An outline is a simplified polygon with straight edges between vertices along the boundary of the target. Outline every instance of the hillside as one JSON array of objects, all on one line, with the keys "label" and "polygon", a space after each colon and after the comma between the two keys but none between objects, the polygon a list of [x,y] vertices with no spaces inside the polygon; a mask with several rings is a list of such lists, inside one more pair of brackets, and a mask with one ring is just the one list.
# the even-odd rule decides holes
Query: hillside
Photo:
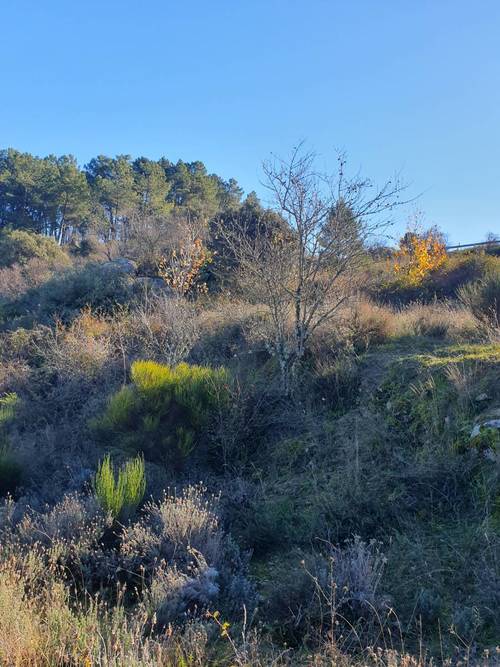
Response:
[{"label": "hillside", "polygon": [[[494,250],[445,254],[436,233],[406,236],[399,248],[407,263],[394,270],[395,251],[369,246],[356,199],[325,200],[319,216],[317,191],[308,201],[317,216],[304,245],[300,217],[289,219],[284,208],[264,209],[255,197],[224,199],[222,182],[197,169],[187,169],[198,184],[188,186],[185,168],[164,162],[160,183],[184,177],[184,200],[161,193],[168,210],[140,216],[122,208],[119,232],[102,204],[107,227],[75,228],[62,244],[33,228],[25,213],[11,216],[0,232],[0,663],[10,665],[262,666],[266,665],[427,666],[432,664],[497,665],[500,639],[500,258]],[[186,191],[203,183],[220,189],[199,194],[196,212]],[[425,266],[410,253],[417,244],[427,252]]]}]

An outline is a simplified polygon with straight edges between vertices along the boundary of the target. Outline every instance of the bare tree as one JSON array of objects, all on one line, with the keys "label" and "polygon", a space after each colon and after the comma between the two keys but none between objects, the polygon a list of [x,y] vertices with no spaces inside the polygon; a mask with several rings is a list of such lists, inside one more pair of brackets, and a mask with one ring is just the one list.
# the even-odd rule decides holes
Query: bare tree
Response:
[{"label": "bare tree", "polygon": [[171,212],[165,215],[153,215],[136,208],[128,211],[127,225],[119,239],[115,241],[113,250],[120,256],[132,259],[140,264],[143,270],[148,270],[156,274],[158,262],[174,252],[178,255],[184,253],[186,247],[191,247],[197,239],[203,239],[205,233],[201,224],[187,215]]},{"label": "bare tree", "polygon": [[342,304],[358,290],[360,265],[366,254],[366,241],[389,223],[388,212],[400,203],[400,194],[403,188],[398,180],[388,181],[380,188],[375,188],[370,181],[357,177],[350,179],[345,176],[345,157],[339,156],[337,174],[331,177],[315,170],[316,154],[304,151],[301,144],[292,151],[290,158],[286,160],[276,158],[264,164],[265,184],[272,194],[273,207],[284,223],[272,230],[266,229],[248,234],[245,229],[220,225],[217,233],[234,258],[239,285],[249,299],[267,306],[272,327],[270,346],[279,364],[284,392],[290,391],[292,378],[305,353],[309,339],[316,329],[332,319]]}]

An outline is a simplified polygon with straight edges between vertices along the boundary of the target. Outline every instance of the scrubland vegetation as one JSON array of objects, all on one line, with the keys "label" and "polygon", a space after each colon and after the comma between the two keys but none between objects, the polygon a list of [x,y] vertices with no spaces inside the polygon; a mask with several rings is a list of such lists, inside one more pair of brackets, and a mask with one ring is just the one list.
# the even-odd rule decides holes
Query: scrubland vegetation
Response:
[{"label": "scrubland vegetation", "polygon": [[311,156],[298,151],[288,161],[269,164],[264,168],[276,205],[266,210],[252,193],[244,201],[237,183],[207,174],[203,165],[98,157],[83,170],[69,157],[39,159],[12,151],[0,152],[0,661],[4,665],[254,666],[281,665],[420,667],[440,664],[495,665],[500,659],[500,274],[499,247],[447,253],[437,230],[407,233],[397,249],[373,245],[401,198],[401,186],[389,183],[376,192],[367,181],[346,181],[343,159],[332,189],[317,177]]}]

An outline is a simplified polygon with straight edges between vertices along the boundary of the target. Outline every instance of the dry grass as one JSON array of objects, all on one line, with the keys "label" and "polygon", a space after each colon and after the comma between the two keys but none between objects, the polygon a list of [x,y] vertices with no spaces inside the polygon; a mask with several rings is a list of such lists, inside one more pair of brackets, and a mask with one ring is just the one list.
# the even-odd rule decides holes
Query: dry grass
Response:
[{"label": "dry grass", "polygon": [[202,627],[162,638],[145,637],[148,617],[140,607],[133,613],[126,613],[120,594],[117,603],[112,609],[96,597],[90,597],[82,603],[72,604],[68,591],[57,579],[57,572],[54,568],[41,572],[29,558],[22,562],[11,560],[3,564],[0,573],[0,662],[4,665],[24,667],[45,667],[90,666],[117,667],[126,665],[133,667],[150,667],[161,665],[168,667],[205,665],[207,635]]},{"label": "dry grass", "polygon": [[72,602],[68,590],[60,581],[57,566],[45,568],[34,552],[23,559],[12,557],[0,565],[0,663],[5,666],[22,667],[169,667],[290,667],[430,667],[439,664],[460,667],[492,667],[498,663],[499,654],[494,652],[471,657],[465,650],[461,659],[434,661],[423,652],[417,656],[391,647],[369,648],[356,655],[349,655],[343,652],[335,641],[327,641],[314,652],[274,648],[267,645],[257,632],[244,625],[227,630],[216,614],[214,619],[189,623],[182,629],[170,626],[160,635],[151,635],[148,613],[144,606],[138,605],[132,613],[124,607],[124,591],[119,592],[116,605],[110,606],[98,598],[89,596],[82,602]]},{"label": "dry grass", "polygon": [[450,304],[446,302],[439,302],[432,304],[413,304],[395,312],[396,330],[399,336],[428,336],[438,338],[446,338],[453,341],[470,341],[476,339],[479,334],[477,322],[472,313],[466,308]]},{"label": "dry grass", "polygon": [[381,343],[404,337],[424,336],[458,342],[476,340],[482,335],[477,320],[468,308],[447,302],[439,302],[428,304],[414,303],[399,309],[381,305],[365,300],[360,300],[350,310],[342,312],[342,318],[357,348],[366,349],[369,345]]},{"label": "dry grass", "polygon": [[173,366],[185,360],[199,336],[199,330],[197,310],[193,304],[182,297],[169,295],[151,296],[146,295],[143,301],[132,311],[125,311],[113,320],[113,333],[120,347],[125,348],[128,356],[132,358],[150,359]]}]

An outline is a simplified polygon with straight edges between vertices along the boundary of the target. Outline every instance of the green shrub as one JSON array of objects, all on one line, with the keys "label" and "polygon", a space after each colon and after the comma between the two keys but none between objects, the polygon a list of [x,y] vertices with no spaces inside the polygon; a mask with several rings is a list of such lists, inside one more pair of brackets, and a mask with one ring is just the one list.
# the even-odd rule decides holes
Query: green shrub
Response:
[{"label": "green shrub", "polygon": [[32,259],[39,259],[51,266],[69,264],[69,257],[53,238],[22,230],[5,230],[0,233],[0,267],[12,266],[14,264],[24,265]]},{"label": "green shrub", "polygon": [[148,458],[180,464],[192,451],[205,431],[213,411],[224,403],[227,397],[227,372],[224,368],[214,369],[182,363],[172,368],[152,361],[137,361],[132,364],[131,374],[132,384],[124,387],[111,398],[104,416],[93,423],[99,436],[133,451],[142,451]]},{"label": "green shrub", "polygon": [[131,516],[135,511],[144,497],[146,485],[144,460],[141,456],[129,461],[120,468],[117,478],[109,454],[103,460],[99,466],[94,479],[94,489],[96,498],[99,504],[105,512],[109,512],[114,518],[119,518],[123,520]]},{"label": "green shrub", "polygon": [[4,427],[10,420],[12,420],[15,414],[15,408],[18,403],[18,397],[16,393],[12,392],[7,394],[0,398],[0,429]]}]

